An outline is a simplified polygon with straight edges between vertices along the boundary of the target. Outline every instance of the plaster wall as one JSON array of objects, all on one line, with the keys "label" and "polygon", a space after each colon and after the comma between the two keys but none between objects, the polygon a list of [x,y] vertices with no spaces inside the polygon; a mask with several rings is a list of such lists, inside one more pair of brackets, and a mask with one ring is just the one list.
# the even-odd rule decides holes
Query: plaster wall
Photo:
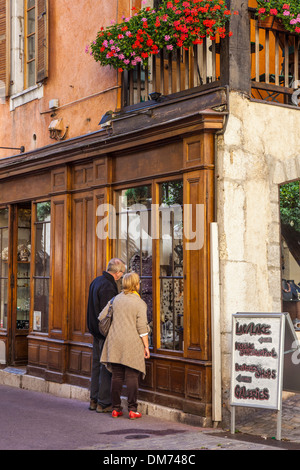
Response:
[{"label": "plaster wall", "polygon": [[[63,119],[63,126],[69,125],[67,139],[90,133],[99,130],[99,122],[103,114],[109,110],[114,110],[120,106],[120,84],[117,72],[109,67],[101,67],[90,55],[85,53],[86,46],[94,40],[101,26],[109,26],[112,20],[120,21],[122,16],[130,16],[130,3],[126,0],[112,0],[108,2],[98,2],[75,0],[71,2],[63,0],[49,2],[49,72],[47,80],[33,92],[33,100],[27,90],[23,91],[22,78],[14,72],[22,68],[20,51],[15,51],[14,46],[19,45],[19,37],[20,31],[15,29],[18,25],[21,29],[22,23],[18,21],[18,12],[13,9],[12,14],[12,32],[11,69],[14,80],[11,85],[11,96],[6,99],[4,104],[0,103],[0,136],[1,146],[10,147],[18,147],[25,146],[25,150],[29,151],[56,143],[55,139],[51,141],[48,129],[50,122],[54,119]],[[59,99],[59,106],[55,113],[49,109],[49,101],[53,99]],[[18,153],[18,151],[0,149],[0,159]]]},{"label": "plaster wall", "polygon": [[223,402],[227,407],[229,397],[231,365],[231,331],[232,314],[239,312],[281,312],[280,218],[279,211],[279,184],[300,178],[300,111],[296,109],[251,101],[246,97],[235,92],[230,92],[229,116],[225,132],[217,138],[217,168],[216,172],[217,190],[217,217],[219,233],[220,287],[222,374]]}]

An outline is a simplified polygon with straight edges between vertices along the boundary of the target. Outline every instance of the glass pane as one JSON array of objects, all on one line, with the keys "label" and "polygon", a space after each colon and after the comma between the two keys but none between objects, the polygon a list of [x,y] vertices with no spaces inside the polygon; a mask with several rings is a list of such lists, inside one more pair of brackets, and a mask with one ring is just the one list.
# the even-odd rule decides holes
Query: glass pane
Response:
[{"label": "glass pane", "polygon": [[38,224],[36,227],[36,241],[35,264],[35,276],[42,277],[50,277],[50,231],[51,227],[48,223],[46,224]]},{"label": "glass pane", "polygon": [[160,291],[161,313],[161,347],[166,349],[179,350],[183,350],[183,280],[179,279],[161,279],[160,283],[161,285]]},{"label": "glass pane", "polygon": [[35,6],[35,0],[27,0],[27,9],[29,9]]},{"label": "glass pane", "polygon": [[30,10],[29,10],[27,14],[27,36],[35,32],[35,10],[34,8]]},{"label": "glass pane", "polygon": [[182,211],[183,199],[183,181],[179,181],[167,182],[160,185],[159,216],[159,239],[160,283],[160,304],[161,326],[161,347],[166,349],[183,350],[183,244],[182,240],[183,226],[183,215]]},{"label": "glass pane", "polygon": [[281,227],[281,233],[282,237],[281,242],[282,268],[282,289],[283,311],[289,313],[292,321],[296,330],[300,331],[300,251],[299,247],[300,241],[300,208],[299,185],[299,181],[285,184],[280,187],[280,205]]},{"label": "glass pane", "polygon": [[8,292],[8,229],[8,209],[1,209],[0,212],[0,328],[7,329],[7,314]]},{"label": "glass pane", "polygon": [[33,329],[37,331],[48,332],[49,302],[50,270],[50,252],[51,230],[51,201],[36,204],[36,216],[37,220],[35,226],[35,263],[34,286],[34,297],[33,320]]},{"label": "glass pane", "polygon": [[9,226],[8,225],[8,209],[0,209],[0,228]]},{"label": "glass pane", "polygon": [[30,36],[27,41],[27,59],[28,61],[34,59],[35,57],[35,36]]},{"label": "glass pane", "polygon": [[30,271],[31,249],[31,206],[29,205],[25,207],[18,207],[18,235],[17,254],[18,258],[17,269],[17,308],[16,323],[17,329],[29,329],[30,295]]},{"label": "glass pane", "polygon": [[33,60],[27,64],[27,87],[30,87],[35,85],[35,61]]},{"label": "glass pane", "polygon": [[[117,235],[118,239],[117,246],[117,256],[124,260],[127,265],[127,270],[136,272],[140,275],[141,281],[141,288],[140,292],[141,296],[148,306],[147,314],[150,327],[152,326],[152,307],[153,303],[152,296],[152,250],[151,227],[151,205],[152,201],[151,192],[151,186],[138,186],[140,187],[126,189],[117,193]],[[152,336],[150,333],[149,337],[150,345],[152,345]]]},{"label": "glass pane", "polygon": [[8,281],[5,279],[0,279],[0,328],[8,329],[7,328],[7,304],[8,300],[7,299],[8,285]]},{"label": "glass pane", "polygon": [[29,329],[29,322],[30,300],[30,264],[26,262],[18,262],[17,283],[17,293],[18,291],[17,300],[17,329]]},{"label": "glass pane", "polygon": [[40,222],[50,222],[51,207],[51,203],[50,201],[46,201],[48,202],[37,203],[37,221]]},{"label": "glass pane", "polygon": [[0,262],[8,262],[8,229],[4,228],[0,228]]},{"label": "glass pane", "polygon": [[34,300],[33,325],[33,330],[44,332],[48,331],[49,302],[49,279],[35,279]]}]

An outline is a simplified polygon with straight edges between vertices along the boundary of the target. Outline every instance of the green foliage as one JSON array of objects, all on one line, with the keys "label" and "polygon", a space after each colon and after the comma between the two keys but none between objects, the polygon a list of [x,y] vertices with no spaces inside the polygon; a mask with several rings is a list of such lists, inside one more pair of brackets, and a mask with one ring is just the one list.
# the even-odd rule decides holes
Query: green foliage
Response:
[{"label": "green foliage", "polygon": [[281,221],[283,224],[292,226],[296,231],[300,231],[300,208],[299,185],[299,181],[295,181],[297,182],[288,183],[280,187],[280,211]]}]

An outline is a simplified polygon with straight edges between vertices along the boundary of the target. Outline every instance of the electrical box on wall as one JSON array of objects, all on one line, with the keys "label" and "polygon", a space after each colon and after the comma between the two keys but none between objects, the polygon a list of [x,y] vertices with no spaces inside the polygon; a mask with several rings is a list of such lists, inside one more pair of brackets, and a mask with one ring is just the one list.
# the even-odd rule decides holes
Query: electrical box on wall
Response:
[{"label": "electrical box on wall", "polygon": [[55,109],[59,107],[59,100],[57,99],[51,99],[49,102],[49,109]]}]

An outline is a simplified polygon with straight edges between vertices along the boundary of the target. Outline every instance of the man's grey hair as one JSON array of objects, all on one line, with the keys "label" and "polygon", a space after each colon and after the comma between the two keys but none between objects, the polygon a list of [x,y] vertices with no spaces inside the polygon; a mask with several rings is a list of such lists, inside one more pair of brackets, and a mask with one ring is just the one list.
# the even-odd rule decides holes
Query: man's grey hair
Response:
[{"label": "man's grey hair", "polygon": [[118,258],[112,258],[109,262],[107,266],[107,271],[112,273],[116,273],[121,271],[124,272],[126,271],[126,266],[124,262],[120,259]]}]

